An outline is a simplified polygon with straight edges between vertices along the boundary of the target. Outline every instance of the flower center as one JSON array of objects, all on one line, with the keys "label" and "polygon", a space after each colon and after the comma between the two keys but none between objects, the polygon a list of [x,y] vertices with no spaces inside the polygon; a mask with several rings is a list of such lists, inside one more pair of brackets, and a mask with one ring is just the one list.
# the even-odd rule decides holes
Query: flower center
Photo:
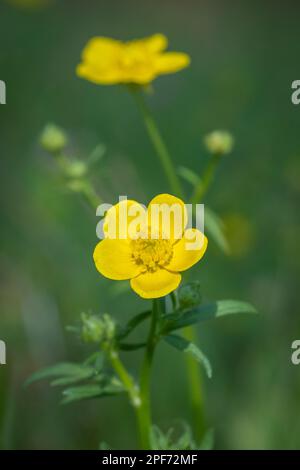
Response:
[{"label": "flower center", "polygon": [[132,240],[132,257],[134,261],[137,265],[141,265],[148,271],[153,272],[160,268],[165,266],[170,263],[173,255],[172,243],[168,240],[162,239],[142,239],[140,238],[136,240]]}]

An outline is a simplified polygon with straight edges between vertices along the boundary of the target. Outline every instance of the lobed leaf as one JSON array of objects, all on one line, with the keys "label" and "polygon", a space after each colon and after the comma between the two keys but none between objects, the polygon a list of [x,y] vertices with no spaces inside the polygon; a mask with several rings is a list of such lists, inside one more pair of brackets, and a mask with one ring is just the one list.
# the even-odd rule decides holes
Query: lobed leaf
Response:
[{"label": "lobed leaf", "polygon": [[73,387],[67,389],[62,392],[64,397],[61,403],[64,404],[68,404],[77,401],[102,397],[106,396],[115,395],[124,391],[124,389],[121,384],[117,380],[109,382],[111,383],[103,384],[90,384]]},{"label": "lobed leaf", "polygon": [[151,450],[192,450],[196,449],[196,447],[192,434],[190,427],[186,424],[182,422],[182,430],[176,432],[174,428],[170,428],[164,433],[158,426],[154,425],[152,426],[150,435],[151,445]]},{"label": "lobed leaf", "polygon": [[52,385],[60,385],[68,383],[72,383],[90,378],[94,375],[94,368],[90,366],[82,364],[70,363],[61,363],[45,368],[34,373],[26,380],[25,385],[26,386],[40,380],[58,377],[58,379],[52,382]]}]

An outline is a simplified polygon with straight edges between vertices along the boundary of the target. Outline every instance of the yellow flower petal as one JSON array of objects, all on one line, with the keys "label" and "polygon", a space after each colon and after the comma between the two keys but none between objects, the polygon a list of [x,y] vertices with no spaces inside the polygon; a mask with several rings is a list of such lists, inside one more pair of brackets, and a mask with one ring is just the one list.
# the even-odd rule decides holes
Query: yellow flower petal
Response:
[{"label": "yellow flower petal", "polygon": [[166,49],[168,45],[168,41],[165,35],[161,34],[155,34],[145,39],[144,40],[144,41],[149,51],[154,52],[160,52]]},{"label": "yellow flower petal", "polygon": [[[196,229],[187,229],[184,234],[183,238],[173,245],[173,256],[171,261],[166,267],[168,270],[177,272],[180,271],[184,271],[188,269],[199,261],[203,256],[207,248],[208,241],[206,236]],[[193,245],[195,245],[195,249],[187,249],[189,248],[193,248]]]},{"label": "yellow flower petal", "polygon": [[119,58],[123,50],[123,46],[121,42],[113,39],[102,37],[93,37],[87,44],[82,53],[82,63],[77,66],[76,72],[78,76],[89,80],[97,84],[114,84],[120,82],[120,77]]},{"label": "yellow flower petal", "polygon": [[116,61],[122,51],[123,47],[122,42],[117,40],[105,37],[92,37],[88,42],[83,50],[82,55],[82,59],[84,62],[88,62],[100,68],[103,68],[109,66]]},{"label": "yellow flower petal", "polygon": [[148,206],[148,223],[152,231],[152,236],[157,233],[164,238],[172,240],[182,238],[182,235],[187,224],[187,211],[184,202],[180,199],[174,196],[167,194],[160,194],[152,199]]},{"label": "yellow flower petal", "polygon": [[92,66],[82,63],[77,66],[76,70],[77,76],[88,80],[96,84],[107,85],[111,85],[115,84],[120,83],[120,75],[121,77],[120,71],[114,68],[105,70],[100,70]]},{"label": "yellow flower petal", "polygon": [[133,239],[137,232],[143,230],[146,223],[146,212],[142,205],[133,200],[124,199],[115,205],[108,210],[105,216],[103,226],[103,230],[106,238],[112,238],[110,239],[118,238],[122,239],[129,238]]},{"label": "yellow flower petal", "polygon": [[155,67],[158,74],[166,74],[176,72],[182,69],[187,67],[190,63],[190,56],[184,53],[172,52],[167,52],[157,56],[155,60]]},{"label": "yellow flower petal", "polygon": [[117,280],[126,280],[136,276],[141,272],[141,268],[135,264],[131,256],[131,249],[130,240],[116,240],[104,239],[97,244],[93,253],[93,257],[97,270],[104,276],[110,279]]},{"label": "yellow flower petal", "polygon": [[176,289],[180,283],[181,279],[181,275],[177,273],[172,273],[167,271],[163,269],[160,269],[152,273],[149,272],[142,274],[135,278],[131,279],[130,283],[133,290],[139,295],[144,298],[149,299],[162,297],[168,294]]}]

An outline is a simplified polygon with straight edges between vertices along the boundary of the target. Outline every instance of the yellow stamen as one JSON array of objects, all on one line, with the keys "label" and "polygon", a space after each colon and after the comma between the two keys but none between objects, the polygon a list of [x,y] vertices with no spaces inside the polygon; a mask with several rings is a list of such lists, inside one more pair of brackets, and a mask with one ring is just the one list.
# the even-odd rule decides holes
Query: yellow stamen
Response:
[{"label": "yellow stamen", "polygon": [[173,248],[171,243],[169,240],[159,239],[144,239],[140,238],[136,240],[132,240],[132,257],[137,265],[142,265],[146,271],[155,272],[156,270],[169,264],[172,258],[173,254]]}]

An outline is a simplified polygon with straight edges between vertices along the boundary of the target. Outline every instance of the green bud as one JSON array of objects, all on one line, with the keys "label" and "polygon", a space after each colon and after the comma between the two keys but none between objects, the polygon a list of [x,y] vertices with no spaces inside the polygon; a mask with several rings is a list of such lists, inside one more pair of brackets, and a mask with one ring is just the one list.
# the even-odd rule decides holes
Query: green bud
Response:
[{"label": "green bud", "polygon": [[89,343],[98,343],[111,342],[115,335],[115,324],[112,318],[108,314],[98,315],[94,315],[90,314],[82,313],[81,317],[82,323],[82,328],[81,333],[83,341]]},{"label": "green bud", "polygon": [[217,130],[210,133],[205,137],[204,142],[209,152],[214,155],[223,155],[228,154],[232,151],[234,144],[234,140],[231,134],[226,131]]},{"label": "green bud", "polygon": [[41,135],[40,140],[40,144],[44,150],[50,153],[56,153],[62,151],[65,147],[67,143],[67,137],[64,131],[60,128],[52,124],[48,124],[44,129]]},{"label": "green bud", "polygon": [[77,160],[73,160],[75,161],[70,161],[65,171],[66,171],[66,176],[73,179],[77,179],[81,178],[85,176],[87,172],[87,166],[84,161]]},{"label": "green bud", "polygon": [[200,282],[198,281],[194,281],[189,283],[185,284],[180,287],[178,292],[178,296],[180,307],[184,309],[198,305],[201,303],[202,295],[201,297]]}]

